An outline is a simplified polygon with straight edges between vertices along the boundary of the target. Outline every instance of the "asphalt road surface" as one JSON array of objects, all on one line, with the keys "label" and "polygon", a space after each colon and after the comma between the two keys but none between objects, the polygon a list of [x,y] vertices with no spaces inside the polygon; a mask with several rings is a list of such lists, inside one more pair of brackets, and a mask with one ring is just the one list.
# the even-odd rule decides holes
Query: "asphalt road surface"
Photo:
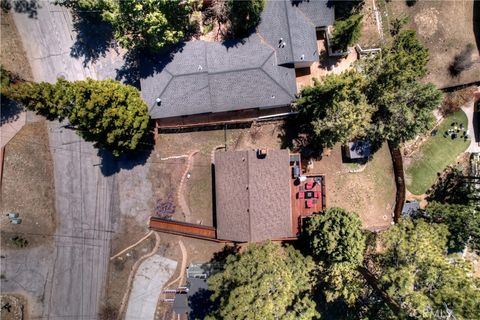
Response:
[{"label": "asphalt road surface", "polygon": [[[55,236],[55,247],[50,257],[46,257],[50,264],[49,268],[43,267],[44,283],[37,288],[35,295],[43,297],[43,310],[40,314],[43,319],[96,319],[104,291],[106,279],[108,259],[110,255],[110,240],[114,231],[115,217],[118,213],[118,199],[116,199],[116,175],[104,176],[99,165],[101,161],[91,143],[84,142],[73,130],[63,128],[58,122],[51,122],[49,126],[49,137],[54,164],[54,171],[57,217],[58,224]],[[52,4],[47,1],[38,1],[31,12],[13,12],[14,20],[20,35],[36,81],[45,81],[54,82],[59,76],[71,80],[79,80],[88,77],[96,79],[98,75],[91,63],[84,64],[83,58],[75,58],[71,56],[71,48],[76,38],[72,31],[72,17],[66,9]],[[109,56],[101,65],[103,70],[108,70]],[[31,264],[30,268],[36,267]]]}]

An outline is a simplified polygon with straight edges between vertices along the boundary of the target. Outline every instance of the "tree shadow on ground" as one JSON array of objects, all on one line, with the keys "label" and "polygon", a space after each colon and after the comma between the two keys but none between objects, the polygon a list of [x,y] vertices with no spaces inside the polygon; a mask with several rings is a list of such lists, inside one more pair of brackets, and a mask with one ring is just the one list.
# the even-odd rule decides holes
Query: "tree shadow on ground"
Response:
[{"label": "tree shadow on ground", "polygon": [[210,313],[215,310],[217,305],[215,302],[211,301],[212,291],[204,289],[199,289],[195,294],[190,297],[188,303],[191,310],[188,316],[189,319],[204,319]]},{"label": "tree shadow on ground", "polygon": [[0,94],[0,125],[11,123],[19,119],[20,113],[24,110],[23,108],[20,104],[8,99],[4,97]]},{"label": "tree shadow on ground", "polygon": [[364,4],[364,0],[329,0],[327,1],[327,5],[330,9],[330,7],[334,6],[335,14],[335,18],[339,20],[342,20],[347,18],[353,14],[360,11],[362,8]]},{"label": "tree shadow on ground", "polygon": [[22,13],[27,14],[29,18],[37,19],[38,13],[38,9],[41,7],[38,0],[0,0],[0,6],[3,12],[9,12],[12,8],[17,13]]},{"label": "tree shadow on ground", "polygon": [[471,193],[466,182],[465,176],[463,174],[458,168],[454,167],[448,167],[439,177],[435,184],[428,190],[427,194],[427,198],[428,202],[435,201],[442,203],[459,204],[467,205],[471,200],[469,196]]},{"label": "tree shadow on ground", "polygon": [[145,136],[139,144],[136,150],[129,153],[126,153],[116,158],[112,153],[107,150],[103,149],[98,149],[97,155],[101,158],[101,162],[100,166],[101,172],[105,177],[111,176],[123,170],[130,170],[138,166],[142,166],[146,164],[150,156],[153,151],[155,143],[154,138],[153,132],[151,129]]},{"label": "tree shadow on ground", "polygon": [[281,132],[278,137],[281,141],[281,149],[289,149],[293,152],[297,152],[301,154],[303,159],[316,158],[320,158],[323,152],[323,148],[319,140],[314,138],[308,134],[308,125],[306,125],[306,119],[302,119],[301,115],[294,115],[285,120],[282,125]]},{"label": "tree shadow on ground", "polygon": [[83,65],[85,66],[90,62],[94,62],[101,57],[105,57],[106,53],[111,49],[116,49],[117,47],[113,37],[113,29],[110,23],[103,21],[99,13],[85,12],[73,12],[73,27],[76,34],[76,38],[75,42],[71,48],[70,55],[73,57],[78,58],[83,57]]}]

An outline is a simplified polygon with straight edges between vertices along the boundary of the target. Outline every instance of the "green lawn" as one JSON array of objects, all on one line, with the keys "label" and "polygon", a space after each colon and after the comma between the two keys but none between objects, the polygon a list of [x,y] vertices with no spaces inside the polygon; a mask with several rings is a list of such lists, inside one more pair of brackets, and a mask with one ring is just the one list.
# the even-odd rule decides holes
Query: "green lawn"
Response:
[{"label": "green lawn", "polygon": [[467,128],[467,118],[464,112],[460,110],[444,119],[438,128],[438,134],[434,137],[430,136],[426,142],[421,146],[417,156],[412,161],[406,170],[407,189],[414,194],[418,195],[423,194],[434,184],[437,178],[437,174],[442,172],[447,166],[453,163],[460,154],[466,150],[470,142],[461,138],[461,131],[458,138],[452,140],[450,136],[444,138],[443,134],[451,127],[452,122],[463,123],[464,127]]}]

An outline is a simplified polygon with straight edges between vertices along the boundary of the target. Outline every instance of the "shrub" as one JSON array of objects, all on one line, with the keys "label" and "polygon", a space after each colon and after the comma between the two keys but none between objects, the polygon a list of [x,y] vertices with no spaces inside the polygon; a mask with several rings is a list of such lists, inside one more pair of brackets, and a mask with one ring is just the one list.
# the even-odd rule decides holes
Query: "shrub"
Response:
[{"label": "shrub", "polygon": [[335,51],[337,50],[346,51],[348,47],[357,42],[359,38],[361,33],[362,23],[363,16],[359,14],[355,14],[344,20],[339,20],[335,21],[334,25],[334,29],[331,40],[332,46],[332,50]]},{"label": "shrub", "polygon": [[464,105],[472,99],[476,90],[475,87],[469,87],[463,89],[452,92],[446,93],[443,100],[440,110],[444,116],[456,112],[462,108],[460,107]]},{"label": "shrub", "polygon": [[475,49],[473,44],[468,44],[460,53],[455,56],[453,62],[450,64],[449,69],[450,74],[453,78],[458,76],[464,71],[470,68],[474,63],[472,59],[472,55]]}]

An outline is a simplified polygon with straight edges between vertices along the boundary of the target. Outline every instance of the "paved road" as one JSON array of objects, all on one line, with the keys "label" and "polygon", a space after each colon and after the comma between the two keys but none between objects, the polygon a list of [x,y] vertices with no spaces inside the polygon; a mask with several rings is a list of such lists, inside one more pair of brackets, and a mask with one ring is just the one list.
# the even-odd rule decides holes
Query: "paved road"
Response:
[{"label": "paved road", "polygon": [[[462,107],[462,110],[466,113],[468,121],[468,132],[471,138],[471,142],[469,148],[468,146],[467,152],[474,153],[480,153],[480,129],[478,126],[478,120],[476,119],[479,115],[474,113],[474,101],[472,101]],[[477,90],[480,94],[480,86]]]},{"label": "paved road", "polygon": [[[51,122],[49,136],[54,164],[54,175],[58,224],[55,236],[55,248],[48,258],[51,266],[42,269],[43,283],[32,295],[43,296],[43,310],[33,315],[48,319],[96,319],[106,280],[107,264],[110,253],[110,241],[114,227],[114,216],[118,214],[119,202],[116,191],[116,175],[103,176],[99,165],[101,161],[91,143],[84,142],[74,131],[62,128],[59,123]],[[72,17],[66,9],[51,4],[47,1],[38,1],[35,19],[24,13],[14,13],[14,19],[32,67],[32,73],[36,81],[55,81],[57,77],[62,76],[69,80],[79,80],[88,77],[99,78],[91,64],[84,65],[83,60],[71,57],[70,50],[76,37],[72,32]],[[109,57],[102,65],[103,69],[108,70]],[[36,266],[30,265],[30,270]]]}]

